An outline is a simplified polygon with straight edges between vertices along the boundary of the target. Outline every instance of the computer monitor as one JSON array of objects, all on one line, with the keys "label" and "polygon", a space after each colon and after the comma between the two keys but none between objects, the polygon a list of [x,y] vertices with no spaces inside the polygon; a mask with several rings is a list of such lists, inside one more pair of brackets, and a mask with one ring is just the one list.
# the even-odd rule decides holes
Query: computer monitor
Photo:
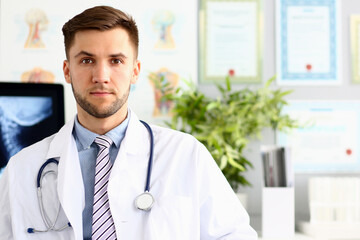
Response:
[{"label": "computer monitor", "polygon": [[59,84],[50,84],[18,83],[0,82],[0,176],[9,159],[20,150],[36,142],[57,132],[64,124],[64,92],[63,85]]}]

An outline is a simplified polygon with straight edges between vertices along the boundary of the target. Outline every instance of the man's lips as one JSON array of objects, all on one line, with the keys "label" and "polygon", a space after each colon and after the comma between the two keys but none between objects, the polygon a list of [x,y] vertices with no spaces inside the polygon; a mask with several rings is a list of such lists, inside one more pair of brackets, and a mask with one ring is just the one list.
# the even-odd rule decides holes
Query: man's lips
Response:
[{"label": "man's lips", "polygon": [[103,91],[91,91],[90,94],[94,96],[99,96],[99,97],[111,95],[112,93],[113,92]]}]

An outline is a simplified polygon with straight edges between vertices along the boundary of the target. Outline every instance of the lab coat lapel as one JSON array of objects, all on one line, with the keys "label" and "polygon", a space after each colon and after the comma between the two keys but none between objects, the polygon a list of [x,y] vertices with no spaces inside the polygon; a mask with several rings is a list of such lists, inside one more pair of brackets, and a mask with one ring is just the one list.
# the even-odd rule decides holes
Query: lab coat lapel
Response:
[{"label": "lab coat lapel", "polygon": [[58,185],[57,189],[60,202],[63,209],[74,231],[75,237],[78,240],[83,239],[82,234],[83,233],[82,226],[82,211],[85,205],[83,180],[75,141],[72,135],[72,132],[74,123],[74,119],[67,123],[56,135],[50,145],[48,154],[48,158],[59,158],[58,175]]},{"label": "lab coat lapel", "polygon": [[141,227],[141,219],[139,215],[143,214],[135,208],[134,202],[135,198],[144,191],[148,159],[149,144],[148,140],[149,136],[146,129],[139,121],[135,113],[132,112],[126,134],[123,140],[111,174],[108,189],[109,199],[115,224],[118,237],[126,239],[131,239],[132,236],[129,230],[135,227]]},{"label": "lab coat lapel", "polygon": [[[148,147],[144,148],[140,146],[149,146],[149,136],[147,130],[139,120],[136,114],[130,109],[129,109],[131,116],[130,114],[130,119],[129,123],[124,140],[123,141],[121,150],[123,150],[128,154],[132,155],[140,153],[147,153],[148,151]],[[146,144],[147,145],[142,145],[142,144]]]}]

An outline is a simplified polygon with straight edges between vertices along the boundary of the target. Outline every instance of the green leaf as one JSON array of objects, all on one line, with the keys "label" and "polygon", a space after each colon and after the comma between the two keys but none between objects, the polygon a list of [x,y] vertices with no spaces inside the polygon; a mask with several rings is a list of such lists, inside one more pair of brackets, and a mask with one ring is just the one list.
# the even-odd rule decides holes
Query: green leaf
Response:
[{"label": "green leaf", "polygon": [[219,168],[222,170],[226,167],[228,162],[227,163],[227,159],[225,155],[224,154],[221,158],[220,164]]},{"label": "green leaf", "polygon": [[209,103],[206,107],[206,110],[209,111],[219,106],[219,103],[217,102],[213,102]]},{"label": "green leaf", "polygon": [[226,82],[227,92],[231,91],[231,83],[230,78],[228,75],[226,78]]}]

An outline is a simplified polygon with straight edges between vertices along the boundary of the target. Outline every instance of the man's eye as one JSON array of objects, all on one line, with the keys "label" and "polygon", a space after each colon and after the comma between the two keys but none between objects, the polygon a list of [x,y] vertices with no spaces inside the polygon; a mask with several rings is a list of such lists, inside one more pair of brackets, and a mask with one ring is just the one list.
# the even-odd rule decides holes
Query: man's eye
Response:
[{"label": "man's eye", "polygon": [[84,64],[89,64],[94,62],[90,59],[84,59],[80,62]]},{"label": "man's eye", "polygon": [[120,64],[123,62],[119,59],[112,59],[112,63],[115,64]]}]

